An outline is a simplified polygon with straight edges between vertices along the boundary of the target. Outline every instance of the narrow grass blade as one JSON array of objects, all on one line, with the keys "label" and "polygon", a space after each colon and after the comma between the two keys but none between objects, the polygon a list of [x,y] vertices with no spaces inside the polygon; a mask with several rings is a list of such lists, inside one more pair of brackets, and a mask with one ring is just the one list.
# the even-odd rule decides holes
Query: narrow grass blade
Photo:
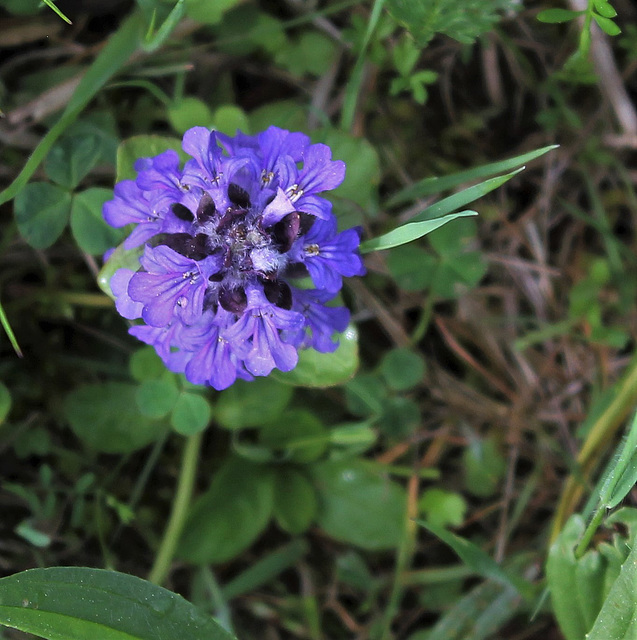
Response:
[{"label": "narrow grass blade", "polygon": [[140,45],[141,17],[137,12],[129,17],[111,37],[106,45],[83,77],[75,92],[59,120],[44,137],[29,158],[21,172],[7,188],[0,193],[0,205],[12,199],[26,184],[43,160],[54,143],[70,125],[74,122],[85,107],[106,83],[127,61]]},{"label": "narrow grass blade", "polygon": [[16,354],[20,357],[24,356],[23,355],[16,338],[14,333],[9,323],[8,319],[0,301],[0,322]]},{"label": "narrow grass blade", "polygon": [[420,213],[410,219],[409,223],[424,220],[430,220],[454,211],[461,207],[476,200],[504,184],[513,177],[522,171],[524,166],[509,173],[492,178],[447,197],[426,208]]},{"label": "narrow grass blade", "polygon": [[385,203],[385,207],[391,207],[431,195],[436,194],[473,180],[483,178],[520,167],[554,149],[560,145],[550,145],[534,151],[501,161],[484,165],[446,176],[426,178],[395,193]]},{"label": "narrow grass blade", "polygon": [[[491,581],[487,581],[476,586],[449,609],[444,614],[426,636],[427,640],[485,640],[496,637],[498,630],[508,621],[515,616],[520,605],[520,597],[514,588]],[[414,640],[421,636],[413,636]]]},{"label": "narrow grass blade", "polygon": [[285,570],[295,565],[308,551],[308,545],[304,540],[299,538],[277,549],[249,567],[222,587],[223,596],[228,600],[252,591],[270,582]]},{"label": "narrow grass blade", "polygon": [[366,241],[361,244],[360,249],[361,253],[368,253],[372,251],[384,250],[405,244],[422,237],[449,222],[458,218],[477,215],[475,211],[468,210],[451,214],[438,218],[407,223],[381,236]]},{"label": "narrow grass blade", "polygon": [[178,0],[173,8],[165,20],[155,34],[151,36],[152,30],[148,33],[142,45],[143,50],[147,52],[152,52],[156,50],[162,45],[185,14],[185,0]]},{"label": "narrow grass blade", "polygon": [[531,585],[519,577],[509,573],[476,545],[442,527],[426,521],[416,521],[420,525],[427,529],[437,537],[452,548],[464,563],[475,571],[475,573],[485,578],[494,580],[502,584],[513,588],[525,598],[531,598]]},{"label": "narrow grass blade", "polygon": [[370,40],[380,18],[382,10],[385,0],[375,0],[369,20],[363,42],[355,65],[347,85],[341,117],[341,129],[344,131],[350,131],[353,124],[357,100],[362,80],[362,73],[364,68],[365,56]]},{"label": "narrow grass blade", "polygon": [[51,9],[62,19],[69,24],[72,24],[72,21],[51,1],[53,0],[43,0],[44,4],[45,4]]}]

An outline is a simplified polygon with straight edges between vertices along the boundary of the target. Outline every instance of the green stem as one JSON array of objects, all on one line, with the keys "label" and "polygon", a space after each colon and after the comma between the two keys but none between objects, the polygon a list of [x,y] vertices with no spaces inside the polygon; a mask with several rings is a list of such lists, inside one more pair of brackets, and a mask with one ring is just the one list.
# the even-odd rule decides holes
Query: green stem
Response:
[{"label": "green stem", "polygon": [[583,556],[595,533],[601,524],[607,510],[603,504],[598,509],[586,529],[574,552],[575,558],[578,559]]},{"label": "green stem", "polygon": [[169,572],[177,543],[181,535],[190,503],[194,485],[203,432],[199,432],[186,439],[176,493],[172,508],[172,512],[153,566],[147,579],[152,583],[159,584],[163,583]]}]

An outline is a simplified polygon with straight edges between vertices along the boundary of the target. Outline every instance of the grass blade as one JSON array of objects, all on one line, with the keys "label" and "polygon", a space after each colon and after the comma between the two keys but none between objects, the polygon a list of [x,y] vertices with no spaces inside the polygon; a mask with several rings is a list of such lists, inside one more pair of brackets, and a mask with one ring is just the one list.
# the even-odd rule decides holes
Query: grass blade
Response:
[{"label": "grass blade", "polygon": [[0,322],[16,354],[20,357],[24,356],[23,355],[16,338],[10,325],[8,319],[0,301]]},{"label": "grass blade", "polygon": [[385,206],[392,207],[424,197],[445,191],[472,180],[483,178],[517,168],[533,160],[558,147],[560,145],[550,145],[534,151],[501,161],[484,165],[446,176],[426,178],[397,192],[386,201]]},{"label": "grass blade", "polygon": [[345,131],[351,131],[354,119],[356,105],[362,80],[362,73],[364,68],[365,56],[372,35],[380,18],[382,10],[385,0],[375,0],[374,4],[362,45],[355,65],[348,83],[343,106],[341,118],[341,128]]},{"label": "grass blade", "polygon": [[85,107],[108,81],[127,61],[137,49],[140,43],[141,17],[137,12],[129,17],[111,37],[106,45],[85,74],[59,120],[49,131],[41,141],[27,161],[23,169],[11,184],[0,193],[0,205],[12,199],[26,184],[46,156],[49,150],[70,124],[74,122]]},{"label": "grass blade", "polygon": [[457,218],[477,215],[477,212],[470,210],[451,214],[438,218],[406,223],[387,233],[375,238],[363,242],[360,246],[361,253],[368,253],[372,251],[384,250],[405,244],[422,237],[449,222]]}]

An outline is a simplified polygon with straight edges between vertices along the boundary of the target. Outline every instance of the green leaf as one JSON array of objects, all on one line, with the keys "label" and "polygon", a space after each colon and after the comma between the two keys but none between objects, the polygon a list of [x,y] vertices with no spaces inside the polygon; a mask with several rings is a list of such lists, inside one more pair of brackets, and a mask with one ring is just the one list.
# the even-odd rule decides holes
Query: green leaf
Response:
[{"label": "green leaf", "polygon": [[48,535],[34,528],[32,524],[27,519],[18,525],[14,530],[14,532],[35,547],[40,548],[45,548],[49,547],[52,541],[51,536]]},{"label": "green leaf", "polygon": [[425,491],[419,501],[419,509],[425,514],[427,522],[431,523],[438,527],[455,526],[461,525],[464,519],[467,508],[467,504],[461,494],[437,488],[432,488]]},{"label": "green leaf", "polygon": [[89,447],[97,451],[108,453],[127,453],[141,448],[156,440],[164,434],[166,429],[163,423],[150,420],[138,412],[136,400],[137,386],[118,382],[107,382],[100,384],[91,384],[78,387],[66,396],[64,404],[64,414],[75,434]]},{"label": "green leaf", "polygon": [[524,166],[509,173],[491,178],[438,201],[410,219],[410,222],[435,219],[444,214],[446,214],[459,208],[480,198],[504,184],[520,172],[524,170]]},{"label": "green leaf", "polygon": [[335,42],[330,38],[318,31],[303,31],[299,38],[288,43],[277,51],[275,55],[275,62],[289,71],[293,75],[301,77],[307,74],[315,76],[321,76],[328,72],[335,58],[337,50]]},{"label": "green leaf", "polygon": [[206,398],[195,393],[183,392],[177,398],[170,421],[173,428],[179,433],[187,436],[192,435],[201,431],[207,427],[211,420],[212,410],[210,404]]},{"label": "green leaf", "polygon": [[77,118],[85,107],[96,94],[125,63],[138,47],[140,40],[141,16],[137,13],[133,13],[129,18],[125,20],[112,36],[83,77],[68,103],[62,115],[58,121],[44,137],[31,155],[17,178],[5,189],[0,194],[0,205],[14,198],[26,184],[47,154],[54,143]]},{"label": "green leaf", "polygon": [[270,375],[269,377],[258,377],[250,382],[239,380],[219,395],[216,407],[216,418],[220,425],[228,429],[237,429],[260,426],[276,420],[283,412],[291,400],[293,393],[292,388],[277,381]]},{"label": "green leaf", "polygon": [[342,159],[347,165],[345,178],[342,184],[332,192],[335,198],[341,198],[352,201],[364,209],[373,207],[377,200],[381,174],[380,161],[377,151],[366,139],[356,137],[336,129],[329,129],[312,137],[317,142],[322,142],[331,147],[333,159]]},{"label": "green leaf", "polygon": [[383,402],[387,395],[386,387],[377,375],[369,373],[363,373],[358,375],[347,383],[346,388],[346,395],[347,407],[350,412],[357,416],[366,417],[377,417],[381,415],[383,411]]},{"label": "green leaf", "polygon": [[608,465],[600,493],[600,500],[606,508],[611,509],[618,505],[627,495],[637,483],[637,413],[632,421],[625,440],[621,448],[621,452],[618,458],[613,458]]},{"label": "green leaf", "polygon": [[593,13],[593,18],[602,31],[604,31],[607,35],[611,36],[615,36],[621,34],[621,30],[611,19],[601,16],[597,14]]},{"label": "green leaf", "polygon": [[361,253],[383,250],[405,244],[424,236],[445,224],[459,218],[470,216],[479,215],[474,211],[468,210],[451,214],[438,218],[414,222],[409,222],[383,235],[363,242],[360,246]]},{"label": "green leaf", "polygon": [[0,301],[0,324],[5,332],[13,348],[15,353],[20,357],[23,355],[17,340],[7,316]]},{"label": "green leaf", "polygon": [[215,110],[213,117],[213,125],[214,129],[231,136],[234,136],[238,130],[248,134],[250,129],[249,124],[248,117],[244,110],[237,106],[231,104],[229,105],[222,105]]},{"label": "green leaf", "polygon": [[179,153],[182,160],[188,157],[181,149],[181,140],[173,137],[154,135],[139,135],[124,140],[119,146],[117,151],[116,170],[116,182],[126,179],[135,179],[137,175],[134,165],[137,160],[141,158],[153,157],[169,149],[175,150]]},{"label": "green leaf", "polygon": [[306,531],[316,516],[318,508],[318,502],[315,488],[303,473],[289,467],[283,467],[277,471],[275,478],[273,515],[276,522],[281,529],[293,535],[297,535]]},{"label": "green leaf", "polygon": [[[589,629],[586,620],[586,612],[583,611],[579,601],[579,588],[578,581],[583,578],[592,579],[592,575],[582,577],[582,572],[577,570],[579,562],[574,555],[574,549],[585,529],[584,521],[579,514],[571,517],[557,539],[550,548],[546,569],[548,584],[551,594],[551,600],[554,612],[566,640],[582,640]],[[598,575],[594,585],[598,590],[602,591]],[[610,636],[603,639],[610,640]]]},{"label": "green leaf", "polygon": [[1,5],[5,10],[15,15],[29,15],[38,13],[42,6],[41,0],[2,0]]},{"label": "green leaf", "polygon": [[0,381],[0,425],[3,423],[10,411],[12,403],[11,394],[7,387]]},{"label": "green leaf", "polygon": [[273,505],[273,473],[268,467],[236,457],[231,457],[226,460],[221,468],[217,470],[210,487],[194,504],[187,520],[178,548],[178,556],[195,564],[220,563],[234,558],[248,547],[264,529],[271,518]]},{"label": "green leaf", "polygon": [[67,136],[56,142],[47,155],[44,166],[45,172],[52,181],[65,188],[71,190],[75,189],[101,158],[103,153],[103,139],[96,135],[87,135],[85,136]]},{"label": "green leaf", "polygon": [[113,190],[98,187],[88,189],[74,195],[71,204],[71,215],[70,220],[71,230],[78,245],[83,251],[92,255],[100,255],[121,243],[126,235],[126,229],[115,229],[107,224],[102,215],[102,208],[104,203],[113,198]]},{"label": "green leaf", "polygon": [[501,636],[501,627],[509,620],[515,616],[521,604],[521,600],[515,588],[491,581],[486,581],[474,587],[465,595],[459,598],[454,598],[452,606],[445,611],[443,616],[436,622],[435,626],[424,633],[417,631],[414,635],[409,636],[408,640],[490,640]]},{"label": "green leaf", "polygon": [[382,406],[382,414],[378,420],[377,425],[383,434],[391,438],[404,439],[415,432],[422,423],[422,416],[419,403],[409,398],[401,396],[390,397],[383,401]]},{"label": "green leaf", "polygon": [[568,10],[559,8],[553,8],[544,10],[537,14],[538,21],[545,23],[563,23],[572,20],[586,12],[582,11]]},{"label": "green leaf", "polygon": [[438,261],[432,254],[416,244],[408,244],[391,249],[386,255],[387,265],[392,277],[397,285],[404,291],[422,291],[430,286]]},{"label": "green leaf", "polygon": [[68,24],[72,24],[71,20],[64,14],[61,11],[54,3],[52,0],[43,0],[44,4],[45,4],[51,9],[62,19]]},{"label": "green leaf", "polygon": [[586,640],[632,640],[637,637],[637,600],[635,596],[635,586],[637,582],[637,545],[633,545],[631,552],[622,565],[620,574],[616,579],[610,591],[592,628],[586,637]]},{"label": "green leaf", "polygon": [[169,374],[160,379],[156,379],[144,380],[136,390],[135,398],[139,411],[143,416],[155,419],[165,417],[172,410],[176,403],[179,396],[179,392],[175,382],[173,374]]},{"label": "green leaf", "polygon": [[264,446],[280,453],[279,458],[298,463],[306,463],[317,459],[325,452],[329,439],[329,435],[324,425],[313,412],[302,409],[292,409],[285,412],[275,420],[261,428],[259,432],[259,443]]},{"label": "green leaf", "polygon": [[445,543],[450,546],[463,562],[477,574],[485,578],[493,580],[516,590],[525,597],[530,597],[531,591],[531,585],[518,576],[511,574],[477,546],[467,539],[462,538],[433,522],[420,520],[416,522],[428,530]]},{"label": "green leaf", "polygon": [[475,242],[475,238],[477,233],[477,225],[474,219],[469,218],[465,218],[457,221],[453,226],[444,226],[431,233],[428,238],[429,243],[439,256],[453,260],[463,253],[466,253],[471,244]]},{"label": "green leaf", "polygon": [[381,374],[390,388],[399,391],[407,390],[412,388],[422,381],[425,371],[425,361],[420,355],[407,348],[397,348],[389,351],[384,355],[380,365],[380,370]]},{"label": "green leaf", "polygon": [[215,24],[221,21],[225,12],[226,12],[243,0],[215,0],[213,3],[208,0],[186,0],[186,14],[195,21],[205,24]]},{"label": "green leaf", "polygon": [[487,164],[447,176],[425,178],[414,184],[402,189],[389,198],[385,204],[386,207],[392,207],[454,188],[464,183],[494,175],[506,171],[517,168],[557,148],[560,145],[552,145],[505,160]]},{"label": "green leaf", "polygon": [[319,510],[317,516],[317,523],[328,535],[338,540],[370,550],[388,549],[397,547],[401,539],[404,526],[406,499],[404,489],[398,484],[372,469],[360,460],[342,460],[318,463],[311,466],[310,471],[319,495]]},{"label": "green leaf", "polygon": [[167,110],[168,119],[172,127],[177,133],[182,134],[187,130],[195,126],[202,126],[211,127],[213,122],[213,115],[211,109],[201,100],[192,96],[185,96],[178,101],[170,105]]},{"label": "green leaf", "polygon": [[283,100],[269,103],[268,103],[249,113],[250,130],[255,131],[261,131],[266,129],[271,125],[292,131],[302,131],[306,125],[306,105],[290,100]]},{"label": "green leaf", "polygon": [[19,193],[15,200],[14,207],[14,213],[19,232],[29,245],[37,249],[44,249],[50,247],[59,238],[68,222],[71,204],[71,194],[66,190],[56,185],[40,182],[36,182],[28,185]]},{"label": "green leaf", "polygon": [[104,293],[113,299],[115,298],[110,287],[110,281],[115,272],[121,268],[127,268],[133,271],[137,271],[140,267],[139,259],[143,252],[143,246],[128,250],[124,248],[123,244],[118,246],[105,263],[99,273],[97,279],[97,284]]},{"label": "green leaf", "polygon": [[287,385],[299,386],[313,388],[323,388],[342,384],[353,377],[359,366],[358,341],[358,333],[354,326],[350,325],[338,338],[340,343],[338,348],[333,353],[321,353],[311,348],[300,351],[298,364],[291,372],[272,371],[272,377]]},{"label": "green leaf", "polygon": [[465,44],[471,44],[482,34],[488,32],[499,19],[499,10],[506,8],[513,9],[513,3],[506,3],[494,1],[476,0],[387,0],[387,8],[393,17],[402,25],[409,30],[420,47],[424,47],[436,33],[443,33]]},{"label": "green leaf", "polygon": [[472,436],[468,446],[464,450],[462,456],[465,488],[472,494],[481,497],[490,497],[498,488],[506,467],[506,463],[495,441],[491,438],[483,440]]},{"label": "green leaf", "polygon": [[166,368],[163,362],[153,347],[149,346],[142,346],[131,355],[129,363],[129,369],[132,377],[139,382],[160,378],[166,373]]},{"label": "green leaf", "polygon": [[179,638],[183,640],[234,640],[232,636],[210,617],[178,595],[136,577],[104,570],[70,567],[33,569],[0,579],[0,624],[52,640],[85,640],[92,637],[101,640],[157,640],[161,638]]},{"label": "green leaf", "polygon": [[247,593],[251,592],[268,583],[288,568],[294,567],[297,563],[308,552],[308,543],[301,538],[293,539],[290,543],[276,549],[264,557],[251,564],[248,568],[232,579],[222,587],[222,594],[227,601]]},{"label": "green leaf", "polygon": [[607,0],[594,0],[593,5],[594,3],[595,10],[602,16],[606,18],[613,18],[617,16],[617,12],[610,4]]}]

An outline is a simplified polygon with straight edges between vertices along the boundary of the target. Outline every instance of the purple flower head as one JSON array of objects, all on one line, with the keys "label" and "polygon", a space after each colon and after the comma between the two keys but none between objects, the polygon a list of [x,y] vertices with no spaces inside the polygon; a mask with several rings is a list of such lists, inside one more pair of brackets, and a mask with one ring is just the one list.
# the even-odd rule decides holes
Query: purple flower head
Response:
[{"label": "purple flower head", "polygon": [[[311,144],[307,136],[272,127],[255,136],[238,133],[233,138],[198,126],[184,133],[183,148],[191,157],[181,169],[176,152],[167,151],[153,158],[142,158],[136,162],[137,178],[116,184],[114,199],[104,205],[104,218],[113,226],[136,225],[124,243],[125,248],[144,247],[139,270],[119,269],[112,278],[111,286],[119,313],[129,319],[141,318],[144,323],[131,328],[132,335],[153,346],[170,370],[184,373],[189,381],[223,390],[239,378],[268,375],[274,367],[287,372],[297,365],[298,349],[310,347],[325,353],[338,347],[333,334],[345,330],[350,314],[344,307],[327,306],[341,288],[343,276],[364,275],[364,267],[359,253],[360,231],[353,228],[339,233],[330,202],[319,195],[340,185],[346,172],[344,162],[331,159],[331,150],[324,144]],[[309,275],[314,288],[298,288],[298,277]]]}]

